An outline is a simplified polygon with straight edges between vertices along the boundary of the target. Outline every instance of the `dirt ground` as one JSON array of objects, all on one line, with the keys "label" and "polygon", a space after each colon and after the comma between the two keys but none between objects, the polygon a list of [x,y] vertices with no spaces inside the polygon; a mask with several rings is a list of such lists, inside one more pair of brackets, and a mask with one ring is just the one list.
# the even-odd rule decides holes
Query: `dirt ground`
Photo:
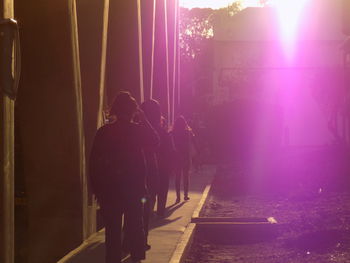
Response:
[{"label": "dirt ground", "polygon": [[274,217],[278,223],[271,234],[266,233],[256,239],[247,240],[243,234],[237,236],[229,241],[218,242],[213,240],[206,235],[198,233],[195,237],[188,256],[185,263],[229,263],[233,262],[252,263],[301,263],[350,262],[350,220],[349,161],[347,153],[332,152],[328,150],[301,152],[285,155],[273,164],[281,164],[277,170],[276,165],[260,167],[263,172],[248,175],[245,173],[232,170],[219,172],[212,186],[212,190],[203,210],[201,216],[208,217],[237,217],[241,218],[264,217]]}]

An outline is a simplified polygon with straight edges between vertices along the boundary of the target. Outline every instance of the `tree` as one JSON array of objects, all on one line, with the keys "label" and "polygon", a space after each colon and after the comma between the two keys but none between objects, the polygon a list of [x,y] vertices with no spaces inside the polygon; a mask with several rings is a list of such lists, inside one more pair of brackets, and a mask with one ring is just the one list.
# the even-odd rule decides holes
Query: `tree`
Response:
[{"label": "tree", "polygon": [[192,8],[194,9],[181,8],[180,13],[180,40],[181,72],[182,102],[183,100],[182,107],[186,108],[186,111],[192,111],[194,106],[198,108],[202,104],[206,96],[209,96],[212,84],[213,55],[213,23],[215,19],[220,19],[222,18],[229,19],[241,10],[240,2],[235,2],[226,7],[216,10],[208,8]]},{"label": "tree", "polygon": [[241,6],[239,2],[235,2],[230,5],[221,9],[215,10],[208,8],[195,8],[191,9],[183,8],[180,9],[180,43],[182,59],[191,60],[195,59],[201,51],[203,46],[207,46],[208,40],[211,40],[213,36],[213,20],[220,18],[228,18],[232,17],[241,10]]},{"label": "tree", "polygon": [[213,14],[214,10],[207,8],[206,9],[196,8],[190,10],[186,8],[181,8],[180,13],[180,41],[181,55],[182,59],[187,60],[192,60],[196,58],[196,57],[207,40],[211,38],[213,34],[212,30],[211,15]]}]

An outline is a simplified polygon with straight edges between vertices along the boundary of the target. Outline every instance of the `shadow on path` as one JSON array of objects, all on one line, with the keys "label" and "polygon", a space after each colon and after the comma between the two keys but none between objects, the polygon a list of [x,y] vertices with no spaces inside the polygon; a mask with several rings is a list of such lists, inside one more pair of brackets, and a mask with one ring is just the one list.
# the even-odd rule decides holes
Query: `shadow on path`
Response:
[{"label": "shadow on path", "polygon": [[182,217],[177,217],[172,219],[168,219],[177,209],[181,208],[184,204],[184,202],[180,203],[178,203],[171,205],[168,207],[166,209],[165,215],[161,217],[160,216],[156,216],[151,219],[150,225],[150,229],[153,229],[164,225],[169,224],[176,221],[180,219]]},{"label": "shadow on path", "polygon": [[152,222],[151,220],[150,229],[152,229],[157,228],[165,225],[168,224],[172,223],[180,219],[181,217],[182,216],[178,217],[177,217],[173,219],[161,218],[155,218]]},{"label": "shadow on path", "polygon": [[[183,227],[187,224],[186,217],[189,221],[193,211],[193,204],[196,204],[196,198],[191,199],[189,202],[185,201],[178,203],[173,203],[167,207],[164,217],[155,217],[150,220],[150,229],[156,229],[174,223],[174,227],[169,228],[171,229],[161,232],[160,239],[155,239],[155,245],[151,251],[155,251],[153,254],[148,252],[146,262],[157,262],[166,263],[168,259],[172,254],[177,241],[181,233],[177,230]],[[94,236],[85,242],[70,255],[69,259],[64,260],[59,262],[63,263],[103,263],[105,258],[105,241],[104,230],[101,230]],[[212,168],[204,173],[194,174],[190,174],[190,196],[200,195],[209,180]],[[168,196],[168,204],[174,201],[176,197],[174,178],[171,178]],[[122,262],[130,262],[128,258]],[[159,238],[159,233],[156,237]]]},{"label": "shadow on path", "polygon": [[180,202],[182,203],[175,203],[167,207],[166,210],[165,217],[169,217],[171,214],[175,212],[175,210],[179,209],[181,207],[186,203],[184,202]]}]

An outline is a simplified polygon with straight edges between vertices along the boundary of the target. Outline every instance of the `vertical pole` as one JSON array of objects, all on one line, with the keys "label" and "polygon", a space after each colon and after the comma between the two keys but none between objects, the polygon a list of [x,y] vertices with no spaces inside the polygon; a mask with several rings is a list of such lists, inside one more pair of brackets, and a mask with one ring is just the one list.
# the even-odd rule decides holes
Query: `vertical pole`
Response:
[{"label": "vertical pole", "polygon": [[138,29],[138,40],[139,60],[139,64],[140,84],[140,101],[143,102],[144,100],[144,91],[143,64],[143,54],[142,50],[143,46],[142,35],[142,26],[141,7],[141,0],[137,0],[137,9]]},{"label": "vertical pole", "polygon": [[153,99],[153,86],[154,80],[153,82],[154,76],[154,71],[155,53],[155,39],[156,21],[156,0],[153,0],[153,10],[152,29],[152,41],[151,66],[151,75],[150,82],[151,80],[150,87],[150,99]]},{"label": "vertical pole", "polygon": [[82,92],[81,81],[80,59],[79,54],[79,45],[78,28],[76,6],[76,0],[70,0],[69,5],[69,11],[71,27],[71,43],[73,58],[74,87],[75,91],[76,109],[78,131],[79,145],[79,167],[80,179],[82,190],[82,217],[83,225],[82,238],[85,239],[88,237],[88,193],[86,173],[85,168],[86,164],[85,159],[85,142],[83,112]]},{"label": "vertical pole", "polygon": [[177,54],[177,61],[178,59],[177,66],[177,72],[178,70],[177,79],[177,108],[179,111],[180,104],[181,90],[181,47],[180,47],[181,23],[180,18],[181,20],[181,10],[179,5],[178,8],[178,22],[177,20],[178,31],[179,43],[177,49],[178,47]]},{"label": "vertical pole", "polygon": [[14,101],[5,95],[2,95],[2,135],[3,147],[2,151],[3,161],[2,167],[1,167],[3,175],[3,205],[4,211],[3,222],[3,226],[4,253],[4,263],[14,263],[14,194]]},{"label": "vertical pole", "polygon": [[[3,226],[4,256],[4,263],[14,263],[14,219],[15,221],[14,212],[14,110],[15,102],[7,96],[1,93],[2,99],[1,97],[2,115],[1,119],[2,121],[1,126],[2,134],[2,158],[3,163],[1,168],[3,175],[3,207],[4,211],[3,220]],[[3,18],[14,18],[14,4],[13,0],[3,0]]]},{"label": "vertical pole", "polygon": [[175,7],[174,14],[174,41],[173,46],[174,52],[173,57],[174,55],[173,61],[174,65],[173,66],[173,76],[172,81],[173,79],[172,88],[172,105],[171,124],[175,123],[174,122],[175,114],[175,92],[177,80],[177,74],[176,76],[177,70],[177,66],[178,60],[177,62],[178,44],[178,34],[179,30],[178,23],[178,12],[179,4],[178,0],[175,0],[174,3],[174,9]]},{"label": "vertical pole", "polygon": [[97,128],[101,127],[103,123],[103,109],[105,105],[105,86],[106,72],[106,68],[107,40],[108,32],[109,10],[109,0],[104,0],[103,26],[102,37],[101,58],[100,78],[99,95],[99,108],[98,115]]},{"label": "vertical pole", "polygon": [[165,35],[165,39],[166,59],[166,85],[167,93],[166,91],[167,105],[167,116],[168,124],[170,124],[171,113],[170,100],[170,92],[169,73],[169,54],[168,27],[168,23],[167,4],[167,0],[164,0],[164,17]]}]

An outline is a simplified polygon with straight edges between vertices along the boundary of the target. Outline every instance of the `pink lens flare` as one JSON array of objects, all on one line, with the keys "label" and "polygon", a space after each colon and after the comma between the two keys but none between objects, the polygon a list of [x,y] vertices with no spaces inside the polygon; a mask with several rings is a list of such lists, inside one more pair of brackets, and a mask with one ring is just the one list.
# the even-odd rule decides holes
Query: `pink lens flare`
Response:
[{"label": "pink lens flare", "polygon": [[272,5],[275,9],[276,14],[279,25],[279,30],[281,45],[287,60],[288,61],[292,60],[294,56],[296,47],[296,43],[299,36],[299,30],[304,18],[303,15],[306,5],[310,0],[273,0]]}]

